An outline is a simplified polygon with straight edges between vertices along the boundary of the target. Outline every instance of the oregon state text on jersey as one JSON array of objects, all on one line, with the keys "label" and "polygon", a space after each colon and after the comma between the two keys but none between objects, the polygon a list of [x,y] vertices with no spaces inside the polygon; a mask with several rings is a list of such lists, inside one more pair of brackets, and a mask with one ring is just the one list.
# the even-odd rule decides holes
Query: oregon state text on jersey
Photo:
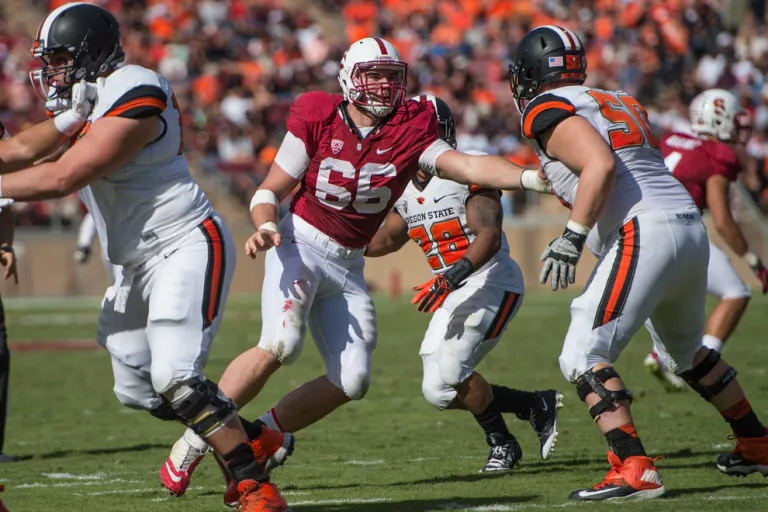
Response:
[{"label": "oregon state text on jersey", "polygon": [[[419,245],[434,273],[439,274],[444,272],[463,257],[468,247],[476,237],[467,224],[466,206],[471,194],[484,189],[477,189],[448,180],[432,177],[424,189],[420,190],[410,181],[401,197],[395,202],[394,211],[403,218],[408,227],[410,238]],[[470,277],[470,281],[484,280],[493,274],[493,279],[503,284],[513,278],[517,271],[510,271],[505,262],[511,262],[508,243],[502,230],[501,247],[496,255]],[[467,153],[481,154],[485,153],[467,151]]]},{"label": "oregon state text on jersey", "polygon": [[716,175],[722,175],[730,181],[735,181],[742,168],[734,148],[728,144],[714,139],[700,139],[694,135],[679,133],[671,133],[661,141],[661,149],[668,169],[687,189],[697,206],[702,211],[706,209],[706,183],[709,178]]},{"label": "oregon state text on jersey", "polygon": [[134,158],[118,171],[89,185],[93,194],[80,194],[89,211],[98,211],[102,214],[106,233],[98,232],[103,244],[107,245],[109,260],[115,264],[129,266],[138,264],[185,237],[211,215],[213,210],[208,200],[191,177],[186,159],[182,153],[182,137],[180,115],[170,84],[158,74],[141,66],[126,65],[98,82],[98,99],[89,119],[89,125],[103,117],[116,116],[136,118],[158,115],[160,119],[157,138],[141,150]]},{"label": "oregon state text on jersey", "polygon": [[552,185],[553,192],[568,206],[574,202],[578,185],[578,176],[561,163],[548,155],[541,136],[558,123],[575,114],[585,119],[600,133],[616,154],[616,176],[612,191],[590,237],[590,247],[602,246],[615,231],[637,214],[646,211],[679,211],[696,207],[687,191],[668,171],[648,121],[645,109],[632,97],[624,93],[599,90],[581,86],[567,86],[537,95],[526,107],[522,119],[523,134],[534,142],[534,148]]},{"label": "oregon state text on jersey", "polygon": [[309,92],[301,95],[291,107],[287,125],[288,130],[303,142],[310,161],[291,206],[294,213],[344,246],[350,248],[361,248],[368,244],[396,200],[419,168],[419,160],[423,152],[438,139],[436,116],[431,104],[409,101],[398,107],[385,124],[374,129],[368,136],[361,138],[351,123],[343,118],[342,96],[319,92]]}]

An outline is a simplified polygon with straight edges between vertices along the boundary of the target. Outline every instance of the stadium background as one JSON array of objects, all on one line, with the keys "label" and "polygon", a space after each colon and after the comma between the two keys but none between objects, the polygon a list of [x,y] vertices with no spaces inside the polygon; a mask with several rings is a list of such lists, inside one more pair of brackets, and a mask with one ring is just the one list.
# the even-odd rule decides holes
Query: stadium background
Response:
[{"label": "stadium background", "polygon": [[[105,0],[98,2],[119,15],[128,60],[157,70],[172,82],[184,114],[185,147],[194,174],[237,236],[239,245],[250,231],[246,204],[267,171],[285,131],[284,120],[291,101],[304,90],[319,89],[338,93],[337,64],[348,43],[371,34],[391,39],[410,66],[409,91],[413,94],[430,91],[450,103],[458,120],[459,149],[478,149],[508,157],[519,164],[536,164],[535,155],[520,138],[519,117],[508,88],[507,67],[516,43],[530,27],[546,24],[564,25],[580,34],[588,49],[589,86],[626,90],[646,106],[658,136],[687,124],[687,104],[702,89],[719,86],[734,91],[753,118],[753,138],[744,150],[745,170],[742,181],[751,213],[768,211],[768,38],[766,2],[759,0],[576,0],[347,0]],[[100,295],[108,281],[96,255],[86,267],[74,264],[75,232],[83,211],[76,195],[62,200],[17,205],[20,285],[0,287],[6,295]],[[40,64],[29,57],[30,42],[46,12],[64,1],[4,0],[0,8],[0,119],[13,134],[45,118],[43,104],[30,85],[27,72]],[[566,212],[553,197],[505,193],[504,206],[513,255],[522,265],[529,288],[536,280],[540,250],[560,231]],[[369,260],[367,274],[373,288],[401,290],[424,279],[429,271],[413,243],[399,254],[380,260]],[[257,292],[260,288],[262,264],[239,264],[232,292]],[[755,226],[753,241],[767,258],[762,226]],[[586,281],[591,262],[580,265],[579,283]],[[738,269],[749,279],[749,269],[737,260]]]}]

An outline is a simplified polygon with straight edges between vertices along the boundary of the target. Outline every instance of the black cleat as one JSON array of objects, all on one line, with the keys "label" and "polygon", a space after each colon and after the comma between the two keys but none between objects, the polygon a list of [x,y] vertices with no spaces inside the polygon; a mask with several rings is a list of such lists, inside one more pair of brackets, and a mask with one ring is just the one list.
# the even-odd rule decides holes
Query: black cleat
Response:
[{"label": "black cleat", "polygon": [[[767,478],[768,474],[768,436],[764,436],[760,438],[738,438],[736,446],[732,452],[720,455],[717,460],[717,467],[719,471],[730,476],[746,476],[750,474],[758,472]],[[744,455],[746,451],[750,458]]]},{"label": "black cleat", "polygon": [[542,460],[546,460],[554,449],[557,439],[558,434],[557,427],[557,419],[558,409],[562,407],[562,402],[563,396],[558,390],[547,390],[543,391],[536,391],[535,394],[539,401],[539,405],[531,411],[529,422],[538,435],[541,444],[540,455]]},{"label": "black cleat", "polygon": [[16,462],[18,460],[17,457],[0,453],[0,463]]},{"label": "black cleat", "polygon": [[486,465],[479,473],[503,472],[512,471],[514,467],[522,458],[522,450],[516,439],[506,440],[500,435],[490,435],[485,439],[491,448]]}]

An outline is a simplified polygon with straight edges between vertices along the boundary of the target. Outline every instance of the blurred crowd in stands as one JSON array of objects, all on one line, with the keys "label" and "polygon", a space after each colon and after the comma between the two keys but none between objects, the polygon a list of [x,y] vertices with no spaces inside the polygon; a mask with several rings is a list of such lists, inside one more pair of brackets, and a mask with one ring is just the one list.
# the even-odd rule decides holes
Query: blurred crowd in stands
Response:
[{"label": "blurred crowd in stands", "polygon": [[[529,28],[544,24],[563,25],[579,33],[588,50],[588,85],[628,91],[647,107],[658,134],[687,126],[687,104],[700,90],[716,86],[733,90],[753,117],[753,137],[746,150],[747,171],[742,179],[757,201],[768,211],[768,30],[764,0],[434,0],[100,0],[118,15],[124,29],[123,42],[130,61],[155,69],[172,82],[183,113],[187,155],[202,178],[212,179],[246,204],[269,167],[284,133],[284,120],[291,101],[304,90],[317,89],[338,92],[337,72],[339,58],[350,42],[373,34],[392,40],[410,65],[409,89],[414,95],[429,91],[448,101],[457,116],[459,149],[477,149],[506,156],[521,164],[536,164],[536,158],[520,137],[519,116],[508,87],[507,68],[516,43]],[[29,50],[36,27],[10,23],[9,12],[15,2],[19,8],[39,11],[38,19],[63,1],[4,1],[6,12],[0,23],[0,119],[13,132],[44,118],[43,104],[29,84],[27,72],[40,64],[29,59]],[[76,199],[21,206],[21,224],[75,223],[81,214]],[[508,215],[520,215],[525,209],[526,196],[506,195],[505,208]]]}]

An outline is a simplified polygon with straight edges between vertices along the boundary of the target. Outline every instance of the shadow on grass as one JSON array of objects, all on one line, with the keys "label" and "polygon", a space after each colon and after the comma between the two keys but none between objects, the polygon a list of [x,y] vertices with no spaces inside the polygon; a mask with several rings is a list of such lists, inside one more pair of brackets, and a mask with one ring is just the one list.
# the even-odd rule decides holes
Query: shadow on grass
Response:
[{"label": "shadow on grass", "polygon": [[292,500],[291,508],[297,512],[378,512],[423,512],[429,510],[463,510],[478,507],[489,507],[488,510],[493,510],[492,506],[521,504],[537,498],[537,496],[517,496],[515,497],[483,498],[461,498],[457,497],[436,499],[417,499],[394,501],[369,502],[365,503],[362,499],[356,503],[345,503],[340,499],[337,504],[332,500],[319,501],[315,504],[308,501],[302,504],[303,500]]},{"label": "shadow on grass", "polygon": [[145,451],[155,449],[168,449],[168,444],[138,444],[136,445],[119,447],[82,450],[59,450],[47,453],[34,455],[26,458],[43,459],[51,459],[62,458],[77,455],[107,455],[120,453]]}]

